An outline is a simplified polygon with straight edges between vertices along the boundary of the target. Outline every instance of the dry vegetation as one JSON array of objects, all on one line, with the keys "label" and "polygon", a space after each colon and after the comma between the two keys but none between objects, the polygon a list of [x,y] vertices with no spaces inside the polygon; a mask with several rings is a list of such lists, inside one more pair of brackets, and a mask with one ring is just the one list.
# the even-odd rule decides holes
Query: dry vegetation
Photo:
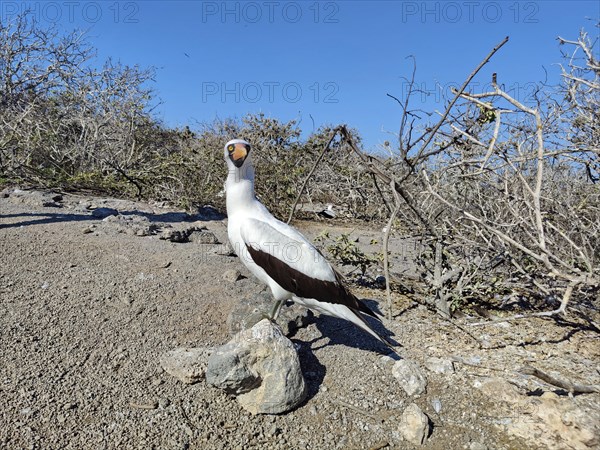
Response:
[{"label": "dry vegetation", "polygon": [[425,245],[419,261],[424,291],[430,304],[445,316],[474,302],[496,307],[522,298],[530,309],[562,313],[568,306],[597,329],[600,277],[600,122],[600,66],[593,53],[594,44],[584,32],[575,41],[560,39],[564,53],[561,86],[540,86],[533,101],[525,104],[504,91],[495,76],[491,92],[471,94],[468,82],[505,42],[498,45],[449,100],[447,110],[422,121],[410,107],[414,90],[398,100],[402,120],[396,144],[385,147],[389,154],[378,157],[362,152],[357,132],[342,127],[323,127],[304,139],[298,124],[255,115],[182,129],[168,129],[154,117],[155,98],[150,86],[155,71],[108,62],[98,66],[93,49],[78,32],[63,36],[53,29],[43,29],[24,15],[11,22],[0,22],[0,178],[2,182],[89,190],[161,200],[188,207],[207,203],[223,206],[222,189],[225,173],[221,152],[223,142],[235,136],[247,139],[255,146],[259,197],[281,218],[287,217],[297,197],[306,203],[334,203],[352,219],[387,222],[389,232],[418,237]]}]

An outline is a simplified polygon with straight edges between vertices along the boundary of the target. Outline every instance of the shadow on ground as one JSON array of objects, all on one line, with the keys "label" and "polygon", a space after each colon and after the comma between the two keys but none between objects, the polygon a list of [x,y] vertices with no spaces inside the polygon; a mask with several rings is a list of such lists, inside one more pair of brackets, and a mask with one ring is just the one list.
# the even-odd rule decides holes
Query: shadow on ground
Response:
[{"label": "shadow on ground", "polygon": [[[0,229],[7,228],[12,228],[35,225],[41,225],[53,223],[70,222],[99,221],[112,214],[96,216],[90,214],[64,213],[20,213],[18,214],[0,214],[0,219],[13,218],[21,218],[24,220],[17,222],[0,224]],[[218,211],[211,208],[212,209],[193,215],[183,212],[169,212],[157,214],[140,211],[119,211],[119,215],[128,216],[135,215],[145,217],[152,223],[169,223],[167,224],[201,221],[223,220],[226,216]]]}]

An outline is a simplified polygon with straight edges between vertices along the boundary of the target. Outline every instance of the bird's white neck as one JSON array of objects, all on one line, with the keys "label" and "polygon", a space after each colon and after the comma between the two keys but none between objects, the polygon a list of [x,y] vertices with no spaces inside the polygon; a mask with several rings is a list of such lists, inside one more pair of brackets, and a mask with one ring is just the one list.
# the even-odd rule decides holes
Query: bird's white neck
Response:
[{"label": "bird's white neck", "polygon": [[237,168],[229,167],[229,171],[226,183],[226,203],[228,216],[231,216],[233,211],[238,211],[254,203],[256,200],[254,189],[254,170],[251,164],[246,164],[241,168]]}]

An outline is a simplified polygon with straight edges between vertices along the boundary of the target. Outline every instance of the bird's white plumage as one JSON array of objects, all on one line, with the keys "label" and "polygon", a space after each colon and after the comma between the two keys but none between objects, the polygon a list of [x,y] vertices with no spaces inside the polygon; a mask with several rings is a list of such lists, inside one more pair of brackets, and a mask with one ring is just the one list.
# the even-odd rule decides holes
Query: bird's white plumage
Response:
[{"label": "bird's white plumage", "polygon": [[237,153],[238,159],[232,156],[235,146],[246,146],[249,152],[250,145],[243,140],[235,139],[225,144],[225,158],[229,171],[227,180],[225,184],[228,219],[228,236],[233,249],[250,272],[270,288],[276,301],[283,301],[288,299],[322,313],[348,320],[371,334],[378,339],[387,344],[385,340],[370,328],[358,314],[343,304],[325,302],[310,298],[302,298],[283,288],[261,267],[253,260],[246,246],[267,253],[297,271],[313,279],[334,283],[339,281],[334,270],[330,264],[310,242],[297,230],[272,216],[268,210],[256,199],[254,192],[254,172],[249,153],[245,157],[243,149]]}]

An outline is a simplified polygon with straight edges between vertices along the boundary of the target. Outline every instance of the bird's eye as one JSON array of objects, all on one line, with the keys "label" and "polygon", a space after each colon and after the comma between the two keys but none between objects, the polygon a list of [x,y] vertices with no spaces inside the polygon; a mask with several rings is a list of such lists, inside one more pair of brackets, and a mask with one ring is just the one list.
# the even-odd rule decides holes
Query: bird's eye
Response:
[{"label": "bird's eye", "polygon": [[234,151],[234,145],[229,145],[228,147],[228,151],[230,152]]}]

